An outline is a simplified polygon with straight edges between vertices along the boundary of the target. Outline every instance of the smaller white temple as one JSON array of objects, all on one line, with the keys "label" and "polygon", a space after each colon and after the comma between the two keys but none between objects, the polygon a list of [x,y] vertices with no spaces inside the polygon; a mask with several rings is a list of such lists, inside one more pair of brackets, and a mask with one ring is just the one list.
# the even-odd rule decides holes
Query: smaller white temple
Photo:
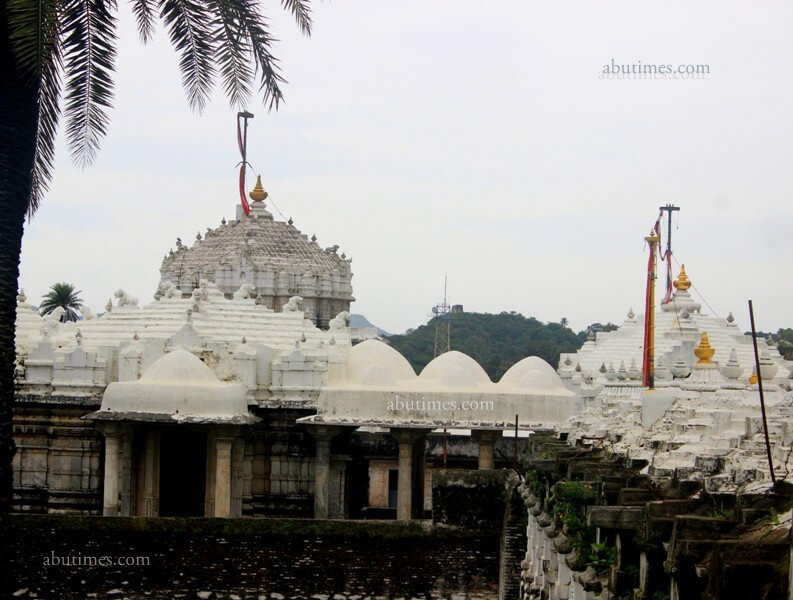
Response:
[{"label": "smaller white temple", "polygon": [[[610,450],[645,463],[644,471],[653,477],[700,480],[708,492],[736,492],[752,486],[759,490],[770,487],[771,479],[763,430],[758,377],[753,362],[742,367],[735,345],[727,353],[712,344],[710,332],[701,332],[697,346],[686,356],[681,353],[670,369],[660,358],[653,390],[642,387],[640,379],[632,377],[622,368],[615,372],[612,367],[596,376],[575,374],[570,380],[582,396],[582,412],[557,429],[573,440],[586,440],[590,444],[607,444]],[[760,357],[760,375],[762,379],[772,460],[778,477],[789,472],[793,439],[793,398],[791,370],[779,366],[765,347]],[[719,354],[729,356],[723,365],[712,359]]]},{"label": "smaller white temple", "polygon": [[[712,362],[721,366],[726,365],[734,349],[735,361],[743,367],[743,377],[748,380],[754,360],[752,341],[738,326],[731,312],[725,319],[703,313],[701,305],[689,293],[692,284],[683,265],[678,277],[673,283],[675,290],[669,302],[661,304],[655,313],[655,350],[657,378],[672,377],[673,372],[687,375],[695,361],[694,351],[703,333],[707,333],[715,352]],[[582,383],[587,380],[604,384],[608,381],[621,381],[624,388],[641,389],[641,370],[644,342],[644,314],[635,314],[631,309],[622,325],[615,331],[599,332],[585,342],[581,349],[574,353],[561,353],[558,372],[567,387],[580,392]],[[775,348],[768,348],[768,357],[778,368],[779,376],[786,379],[788,366]]]},{"label": "smaller white temple", "polygon": [[[134,514],[153,517],[162,512],[160,489],[175,482],[172,477],[162,477],[161,469],[194,470],[197,465],[201,466],[206,484],[203,515],[220,517],[241,516],[241,506],[232,506],[233,472],[232,457],[240,426],[252,424],[260,420],[248,411],[245,387],[237,382],[220,382],[215,375],[199,358],[182,348],[176,348],[154,362],[137,381],[112,382],[104,392],[100,410],[85,417],[95,422],[105,436],[103,507],[103,515]],[[161,456],[162,437],[177,437],[180,444],[189,446],[188,460],[163,463]],[[141,440],[137,451],[143,456],[137,467],[137,476],[133,478],[132,468],[133,458],[129,451],[122,453],[122,443],[134,444],[134,438]],[[180,425],[180,431],[169,429],[169,425]]]}]

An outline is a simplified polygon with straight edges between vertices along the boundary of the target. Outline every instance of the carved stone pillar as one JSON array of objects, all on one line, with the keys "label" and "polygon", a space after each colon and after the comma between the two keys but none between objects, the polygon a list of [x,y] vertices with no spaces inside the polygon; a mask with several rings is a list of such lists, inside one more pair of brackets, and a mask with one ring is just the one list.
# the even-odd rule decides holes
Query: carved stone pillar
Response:
[{"label": "carved stone pillar", "polygon": [[103,505],[103,516],[114,516],[118,515],[119,509],[119,477],[120,455],[120,435],[117,429],[108,429],[105,432],[104,486]]},{"label": "carved stone pillar", "polygon": [[143,505],[141,511],[142,516],[151,517],[159,516],[159,491],[160,469],[160,431],[148,431],[146,436],[145,445],[143,476]]},{"label": "carved stone pillar", "polygon": [[232,454],[233,437],[215,437],[215,478],[214,485],[215,489],[214,500],[214,517],[227,517],[231,516]]},{"label": "carved stone pillar", "polygon": [[494,446],[497,434],[499,433],[492,431],[480,430],[476,430],[472,432],[472,436],[478,443],[479,448],[478,463],[478,470],[494,469]]},{"label": "carved stone pillar", "polygon": [[423,440],[425,432],[422,430],[392,429],[391,434],[397,439],[399,446],[398,481],[397,498],[397,520],[411,520],[423,507],[418,504],[420,488],[423,488]]},{"label": "carved stone pillar", "polygon": [[315,475],[314,488],[314,519],[329,519],[330,491],[330,447],[331,441],[339,432],[336,428],[327,426],[311,426],[308,430],[316,442],[316,452],[314,470]]}]

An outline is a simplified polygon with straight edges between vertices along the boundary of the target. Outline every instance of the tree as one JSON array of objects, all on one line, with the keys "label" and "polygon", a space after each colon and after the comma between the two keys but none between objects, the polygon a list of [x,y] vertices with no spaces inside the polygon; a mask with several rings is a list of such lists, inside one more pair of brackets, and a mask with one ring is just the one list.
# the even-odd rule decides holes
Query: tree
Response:
[{"label": "tree", "polygon": [[[504,311],[499,314],[463,313],[453,315],[455,320],[451,330],[451,347],[472,357],[483,367],[493,381],[498,381],[507,369],[520,359],[533,355],[541,357],[556,368],[561,353],[574,352],[580,348],[586,339],[586,334],[577,334],[557,323],[543,323],[533,317],[524,317],[521,313]],[[388,338],[390,345],[404,355],[418,373],[433,358],[435,324],[439,317],[435,317],[426,324],[400,335],[393,335]]]},{"label": "tree", "polygon": [[[61,90],[66,124],[65,131],[74,161],[82,166],[92,163],[107,128],[112,100],[117,40],[117,8],[114,0],[8,0],[0,4],[0,215],[0,417],[0,526],[9,508],[12,490],[11,460],[14,450],[12,431],[13,378],[15,357],[14,334],[21,243],[25,218],[34,214],[47,187],[53,165],[55,136],[61,112]],[[283,97],[280,84],[284,82],[275,57],[270,52],[273,40],[257,0],[131,0],[141,40],[149,41],[160,18],[179,57],[183,84],[191,108],[202,111],[218,78],[232,106],[242,108],[256,84],[268,109],[277,109]],[[303,34],[309,35],[312,25],[309,0],[282,0],[282,6],[293,14]]]},{"label": "tree", "polygon": [[585,332],[588,333],[608,332],[617,330],[620,327],[610,322],[606,323],[605,325],[599,322],[595,322],[587,326]]},{"label": "tree", "polygon": [[79,317],[78,312],[82,306],[82,299],[79,297],[80,291],[75,291],[75,285],[68,283],[62,282],[51,285],[49,292],[44,295],[40,304],[39,309],[42,316],[50,314],[58,307],[63,308],[65,312],[60,317],[61,322],[77,321]]}]

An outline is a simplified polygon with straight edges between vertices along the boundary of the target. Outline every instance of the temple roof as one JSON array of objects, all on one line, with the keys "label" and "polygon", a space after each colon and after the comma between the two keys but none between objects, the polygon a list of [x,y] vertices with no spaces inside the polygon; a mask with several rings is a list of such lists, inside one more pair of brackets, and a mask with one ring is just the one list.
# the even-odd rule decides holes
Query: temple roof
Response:
[{"label": "temple roof", "polygon": [[247,264],[255,270],[296,273],[349,273],[351,260],[336,254],[338,245],[323,249],[317,244],[315,235],[310,239],[290,222],[277,221],[265,208],[263,202],[254,202],[250,215],[241,215],[239,219],[225,222],[215,229],[208,229],[205,235],[198,234],[192,247],[185,246],[178,238],[176,252],[172,251],[162,260],[161,273],[178,274],[180,279],[198,281],[202,278],[214,275],[215,269],[224,265],[230,266],[238,264],[243,256]]},{"label": "temple roof", "polygon": [[517,415],[520,429],[546,428],[562,422],[579,411],[579,397],[566,388],[551,366],[537,356],[522,360],[498,383],[493,383],[479,364],[471,357],[456,350],[436,356],[417,376],[406,360],[394,349],[379,341],[368,340],[352,348],[349,353],[347,367],[329,380],[320,391],[317,415],[301,418],[298,422],[316,425],[328,425],[423,428],[460,427],[468,429],[513,429]]},{"label": "temple roof", "polygon": [[[735,349],[738,362],[748,376],[754,363],[754,357],[751,336],[745,335],[735,322],[731,314],[726,318],[707,315],[701,311],[701,305],[691,296],[689,289],[692,284],[683,267],[680,274],[674,283],[675,291],[670,302],[661,305],[655,309],[655,335],[654,339],[656,363],[660,361],[667,367],[672,367],[675,361],[681,357],[689,366],[694,358],[692,350],[699,341],[703,333],[707,333],[711,343],[715,349],[714,362],[723,365],[728,361],[731,351]],[[576,353],[564,353],[560,354],[559,373],[570,377],[576,369],[582,374],[597,375],[603,367],[618,369],[623,362],[627,370],[632,361],[640,369],[642,364],[644,341],[644,314],[635,314],[631,308],[623,325],[613,332],[597,332],[596,340],[589,340]],[[777,366],[785,366],[785,362],[775,348],[767,348]]]},{"label": "temple roof", "polygon": [[345,328],[320,331],[299,311],[275,312],[258,304],[252,299],[226,299],[211,282],[204,281],[191,298],[162,298],[143,307],[114,305],[99,318],[86,319],[75,323],[56,323],[39,316],[20,300],[18,304],[17,331],[17,352],[23,354],[30,352],[45,336],[56,350],[71,351],[76,345],[75,336],[79,330],[84,347],[92,349],[123,346],[136,337],[143,343],[154,340],[168,341],[185,326],[186,320],[206,344],[238,344],[244,336],[249,344],[261,344],[280,351],[291,351],[299,339],[305,352],[325,354],[328,344],[338,343],[340,348],[349,346],[349,330]]},{"label": "temple roof", "polygon": [[248,424],[257,420],[248,410],[245,387],[239,383],[221,382],[201,360],[186,350],[177,348],[155,361],[143,374],[139,381],[111,382],[105,391],[100,410],[92,414],[90,418],[101,420],[139,420],[143,421],[164,420],[213,423]]}]

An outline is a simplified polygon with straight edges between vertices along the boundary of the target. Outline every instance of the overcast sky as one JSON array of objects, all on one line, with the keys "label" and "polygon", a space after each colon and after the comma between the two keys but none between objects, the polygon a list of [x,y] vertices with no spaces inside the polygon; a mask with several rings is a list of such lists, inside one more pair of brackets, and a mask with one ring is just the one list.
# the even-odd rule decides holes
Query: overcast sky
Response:
[{"label": "overcast sky", "polygon": [[[518,311],[551,322],[566,316],[575,330],[595,321],[621,323],[631,305],[639,312],[643,305],[646,258],[643,240],[664,203],[682,206],[673,229],[674,253],[717,316],[733,311],[741,326],[748,328],[746,299],[753,298],[759,328],[767,330],[792,325],[793,131],[793,2],[440,2],[336,1],[315,4],[315,29],[309,40],[273,0],[265,3],[280,42],[275,49],[288,81],[285,106],[269,115],[258,100],[250,102],[249,158],[281,213],[324,246],[336,244],[353,259],[354,311],[394,333],[423,323],[442,296],[447,273],[450,300],[474,312]],[[178,236],[187,241],[234,214],[237,197],[235,114],[220,93],[201,117],[188,110],[175,56],[162,29],[149,46],[140,45],[126,5],[122,3],[116,101],[110,129],[96,164],[82,172],[71,163],[65,143],[60,143],[52,191],[26,230],[20,278],[32,304],[56,281],[73,281],[96,313],[119,287],[149,303],[158,283],[160,262]],[[613,58],[617,64],[709,65],[705,78],[609,79],[600,74]]]}]

